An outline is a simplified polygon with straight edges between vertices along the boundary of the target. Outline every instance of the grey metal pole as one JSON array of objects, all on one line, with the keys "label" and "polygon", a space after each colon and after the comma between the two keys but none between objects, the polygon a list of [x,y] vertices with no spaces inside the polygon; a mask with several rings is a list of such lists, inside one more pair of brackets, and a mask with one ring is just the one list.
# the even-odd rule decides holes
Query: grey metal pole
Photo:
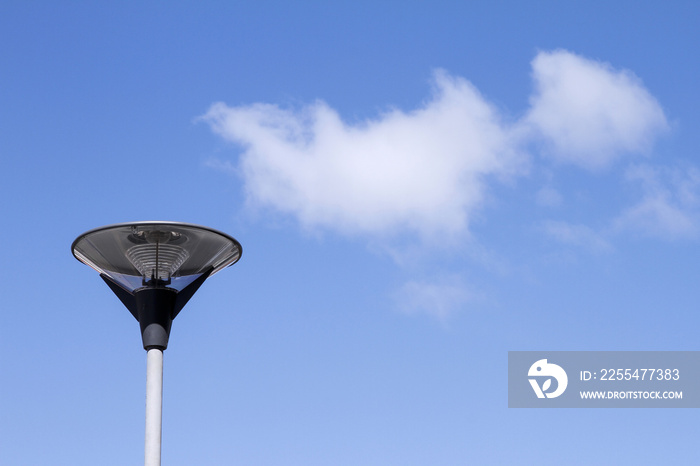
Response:
[{"label": "grey metal pole", "polygon": [[145,443],[145,466],[161,466],[161,443],[162,421],[162,397],[163,375],[163,350],[156,348],[151,348],[147,350],[147,367],[146,400]]}]

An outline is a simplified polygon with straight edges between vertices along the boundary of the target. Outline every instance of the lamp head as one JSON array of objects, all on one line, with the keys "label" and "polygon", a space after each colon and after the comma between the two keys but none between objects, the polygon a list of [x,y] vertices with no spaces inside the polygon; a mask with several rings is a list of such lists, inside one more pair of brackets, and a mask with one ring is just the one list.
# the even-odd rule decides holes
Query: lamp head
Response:
[{"label": "lamp head", "polygon": [[166,349],[172,321],[198,288],[208,277],[233,264],[239,260],[242,252],[241,245],[232,237],[214,229],[186,223],[152,221],[115,224],[88,231],[77,238],[72,245],[72,253],[80,261],[96,270],[139,322],[141,327],[144,348],[155,347]]}]

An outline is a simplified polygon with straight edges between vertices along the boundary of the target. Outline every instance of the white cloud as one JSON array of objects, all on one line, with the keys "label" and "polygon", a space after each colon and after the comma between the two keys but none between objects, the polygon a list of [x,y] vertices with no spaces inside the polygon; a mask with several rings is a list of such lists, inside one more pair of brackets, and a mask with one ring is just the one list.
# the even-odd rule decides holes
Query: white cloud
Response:
[{"label": "white cloud", "polygon": [[589,60],[566,51],[540,52],[532,62],[536,93],[530,98],[531,108],[523,123],[543,140],[546,153],[557,161],[571,163],[589,169],[603,168],[626,153],[647,153],[656,137],[669,128],[664,113],[656,99],[644,88],[640,80],[629,71],[617,71],[607,64]]},{"label": "white cloud", "polygon": [[668,239],[695,237],[700,230],[700,171],[695,167],[681,169],[677,168],[653,168],[646,165],[632,167],[627,173],[627,179],[641,186],[643,193],[641,201],[626,210],[615,220],[614,225],[617,230],[629,230],[640,231],[648,235]]},{"label": "white cloud", "polygon": [[361,233],[382,235],[405,231],[417,233],[424,238],[466,233],[473,212],[482,204],[487,176],[517,173],[522,169],[523,159],[498,113],[469,82],[440,71],[435,74],[433,97],[423,106],[411,112],[390,111],[375,119],[356,124],[344,123],[335,110],[320,101],[296,111],[282,109],[275,105],[261,104],[233,107],[220,103],[213,105],[204,118],[218,134],[241,145],[245,149],[239,160],[249,202],[292,214],[307,228],[324,228],[351,234]]}]

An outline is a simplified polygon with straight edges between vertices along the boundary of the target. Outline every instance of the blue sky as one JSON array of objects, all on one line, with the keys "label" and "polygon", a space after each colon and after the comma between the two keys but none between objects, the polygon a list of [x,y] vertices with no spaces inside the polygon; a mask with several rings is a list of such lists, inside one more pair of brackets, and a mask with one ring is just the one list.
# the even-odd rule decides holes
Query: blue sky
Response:
[{"label": "blue sky", "polygon": [[244,245],[242,261],[208,280],[175,321],[165,358],[163,464],[338,465],[583,464],[698,464],[696,410],[516,410],[507,408],[507,352],[517,350],[697,350],[700,193],[697,26],[700,10],[696,2],[236,2],[34,2],[4,2],[0,9],[0,183],[4,269],[0,273],[0,464],[124,465],[142,462],[146,360],[135,321],[94,272],[71,257],[69,244],[82,232],[106,224],[139,220],[170,220],[203,224],[232,234]]}]

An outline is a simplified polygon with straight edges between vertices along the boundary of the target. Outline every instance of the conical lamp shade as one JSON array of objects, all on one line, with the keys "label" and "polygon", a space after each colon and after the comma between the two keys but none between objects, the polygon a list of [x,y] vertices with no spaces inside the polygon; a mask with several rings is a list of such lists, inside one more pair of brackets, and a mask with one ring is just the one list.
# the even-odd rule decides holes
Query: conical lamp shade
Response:
[{"label": "conical lamp shade", "polygon": [[238,261],[241,255],[241,246],[234,238],[216,230],[196,225],[181,223],[152,221],[117,224],[91,230],[78,237],[72,245],[72,252],[77,259],[118,283],[131,292],[143,287],[167,287],[179,291],[211,269],[209,276]]}]

